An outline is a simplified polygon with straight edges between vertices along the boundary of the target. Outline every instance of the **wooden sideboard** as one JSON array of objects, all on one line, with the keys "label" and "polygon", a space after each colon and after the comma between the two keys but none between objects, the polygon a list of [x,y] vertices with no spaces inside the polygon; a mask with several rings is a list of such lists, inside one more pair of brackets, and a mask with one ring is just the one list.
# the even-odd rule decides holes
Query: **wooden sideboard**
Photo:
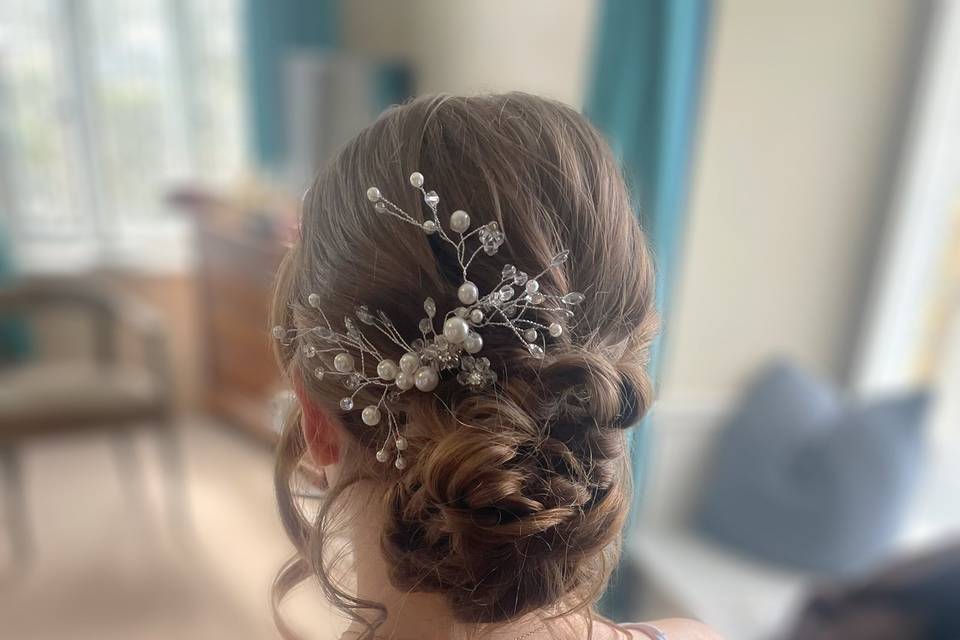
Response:
[{"label": "wooden sideboard", "polygon": [[184,190],[173,195],[171,199],[193,218],[196,228],[198,290],[206,409],[212,414],[262,439],[275,441],[271,407],[282,384],[272,351],[269,316],[274,276],[286,250],[283,228],[291,218],[288,210],[272,213],[262,208],[246,207],[197,191]]}]

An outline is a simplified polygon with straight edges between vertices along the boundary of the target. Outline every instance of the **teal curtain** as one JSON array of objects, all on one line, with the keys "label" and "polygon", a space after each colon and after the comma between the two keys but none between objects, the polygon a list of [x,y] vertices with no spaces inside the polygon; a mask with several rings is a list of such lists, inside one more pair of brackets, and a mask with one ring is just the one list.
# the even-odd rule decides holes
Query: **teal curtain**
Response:
[{"label": "teal curtain", "polygon": [[285,56],[292,50],[303,48],[322,50],[332,49],[338,44],[339,21],[339,0],[247,0],[245,7],[249,84],[254,153],[261,167],[276,168],[283,162],[285,155],[285,142],[282,68]]},{"label": "teal curtain", "polygon": [[[7,313],[0,313],[0,366],[13,362],[18,362],[26,359],[31,351],[31,338],[29,329],[24,319],[15,314]],[[0,223],[0,289],[14,282],[16,276],[14,263],[11,255],[10,246],[5,228]]]},{"label": "teal curtain", "polygon": [[[588,117],[604,132],[621,161],[634,193],[636,207],[655,254],[657,262],[657,306],[666,324],[670,309],[670,298],[683,231],[692,152],[699,110],[699,100],[711,12],[710,0],[604,0],[596,37],[594,72],[585,110]],[[626,615],[635,600],[632,581],[625,570],[616,574],[602,604],[604,612],[616,619]],[[632,449],[635,491],[633,515],[643,488],[649,444],[648,430],[642,426],[633,433]],[[654,346],[650,373],[657,379],[664,336]]]}]

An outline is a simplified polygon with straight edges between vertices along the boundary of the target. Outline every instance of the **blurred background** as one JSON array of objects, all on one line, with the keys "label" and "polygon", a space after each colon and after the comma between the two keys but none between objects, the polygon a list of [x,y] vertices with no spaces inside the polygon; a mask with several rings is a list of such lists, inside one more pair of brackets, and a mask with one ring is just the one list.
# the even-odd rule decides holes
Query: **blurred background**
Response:
[{"label": "blurred background", "polygon": [[[619,620],[683,615],[700,618],[734,640],[845,638],[960,639],[960,464],[960,112],[960,3],[952,0],[562,0],[409,0],[0,0],[0,545],[0,634],[5,638],[273,638],[266,596],[275,571],[291,551],[276,517],[270,478],[275,406],[285,399],[269,350],[267,310],[272,275],[295,228],[300,195],[323,160],[383,109],[416,94],[521,90],[546,95],[580,108],[606,133],[623,162],[658,260],[664,330],[653,365],[659,400],[633,442],[639,492],[622,565],[602,607]],[[340,624],[308,593],[300,607],[313,637],[331,637]]]}]

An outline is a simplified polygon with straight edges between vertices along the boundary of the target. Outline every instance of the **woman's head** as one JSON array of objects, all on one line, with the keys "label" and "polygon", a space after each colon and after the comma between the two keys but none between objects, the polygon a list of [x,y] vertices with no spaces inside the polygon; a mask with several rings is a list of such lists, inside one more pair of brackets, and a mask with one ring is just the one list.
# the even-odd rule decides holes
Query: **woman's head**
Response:
[{"label": "woman's head", "polygon": [[[376,603],[362,602],[329,579],[326,554],[344,488],[359,482],[377,487],[382,499],[381,547],[392,584],[399,589],[435,593],[446,601],[454,618],[466,622],[501,622],[544,607],[589,605],[603,588],[615,562],[631,490],[624,432],[649,408],[652,390],[644,370],[655,325],[652,262],[619,170],[601,136],[578,114],[562,104],[523,94],[471,97],[425,97],[388,111],[347,145],[320,173],[304,200],[300,238],[281,267],[274,308],[274,324],[301,329],[322,325],[317,307],[330,318],[352,316],[358,304],[385,311],[402,335],[417,335],[424,297],[433,296],[441,314],[456,307],[460,274],[451,249],[414,227],[373,212],[365,193],[372,184],[419,221],[430,212],[406,182],[413,171],[421,171],[441,198],[441,211],[465,208],[476,225],[497,221],[507,238],[495,257],[477,260],[470,277],[484,293],[500,283],[502,265],[510,263],[535,273],[547,268],[553,256],[567,248],[571,259],[539,278],[551,291],[582,291],[586,299],[561,335],[548,338],[543,359],[533,359],[508,329],[485,329],[483,352],[498,376],[497,384],[476,391],[444,376],[433,393],[402,393],[394,409],[408,446],[403,470],[376,462],[376,452],[387,437],[387,422],[368,427],[356,411],[341,411],[342,384],[312,374],[327,352],[307,358],[305,337],[277,347],[281,364],[296,386],[304,418],[287,424],[278,459],[278,495],[287,528],[300,555],[279,583],[279,590],[314,572],[330,597],[344,608],[376,608]],[[338,461],[338,473],[318,519],[305,520],[291,498],[290,478],[312,445],[319,463]],[[375,332],[368,336],[379,351],[399,357],[397,346]],[[380,392],[362,390],[355,398],[358,407],[377,403]],[[335,433],[323,438],[326,454],[316,454],[316,433]]]}]

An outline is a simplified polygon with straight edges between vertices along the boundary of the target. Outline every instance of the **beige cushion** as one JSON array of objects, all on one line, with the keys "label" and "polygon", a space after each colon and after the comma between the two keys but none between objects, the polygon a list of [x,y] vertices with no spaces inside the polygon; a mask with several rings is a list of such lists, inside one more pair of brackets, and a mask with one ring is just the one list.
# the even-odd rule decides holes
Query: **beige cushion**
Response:
[{"label": "beige cushion", "polygon": [[159,417],[162,413],[163,403],[157,388],[145,371],[137,369],[113,367],[84,363],[37,363],[0,371],[0,440],[48,432],[69,430],[97,426],[113,426],[117,424]]}]

